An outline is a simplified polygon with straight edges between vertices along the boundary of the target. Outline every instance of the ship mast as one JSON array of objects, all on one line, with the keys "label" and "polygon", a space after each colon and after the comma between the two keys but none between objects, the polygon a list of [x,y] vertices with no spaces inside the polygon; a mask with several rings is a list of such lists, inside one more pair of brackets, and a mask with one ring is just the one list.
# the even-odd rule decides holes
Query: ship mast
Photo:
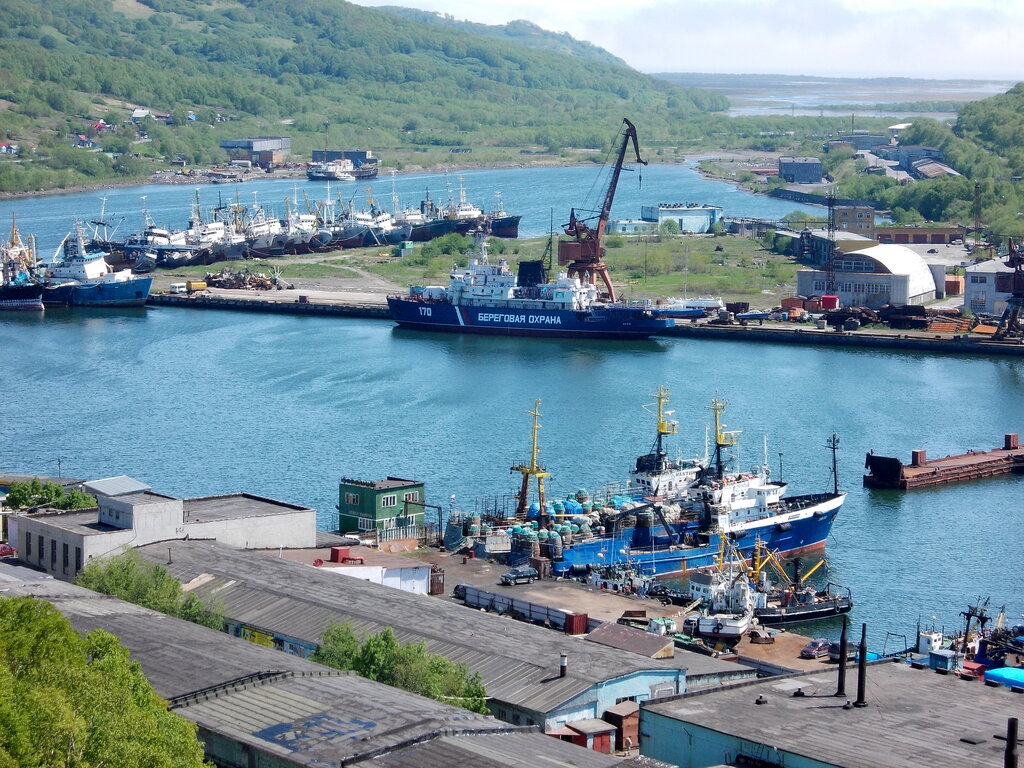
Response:
[{"label": "ship mast", "polygon": [[714,398],[708,409],[713,411],[714,415],[715,447],[715,468],[716,476],[720,479],[724,477],[725,471],[725,461],[723,455],[723,448],[736,446],[738,431],[725,431],[720,418],[728,404],[726,401]]},{"label": "ship mast", "polygon": [[522,475],[521,487],[518,497],[516,515],[517,521],[525,521],[529,504],[529,492],[530,478],[535,476],[537,484],[538,501],[541,515],[545,515],[545,502],[544,479],[550,475],[542,465],[538,464],[539,447],[538,442],[538,434],[540,427],[539,419],[540,415],[540,399],[535,399],[534,410],[526,412],[533,417],[531,443],[531,454],[529,463],[521,462],[516,463],[510,468],[511,472],[519,471]]},{"label": "ship mast", "polygon": [[678,434],[678,423],[665,418],[673,413],[665,410],[664,405],[668,401],[669,391],[664,385],[659,385],[657,393],[651,396],[657,400],[658,413],[655,451],[657,462],[657,470],[662,471],[665,467],[666,452],[663,446],[663,437]]},{"label": "ship mast", "polygon": [[577,219],[575,208],[571,209],[569,222],[565,227],[565,233],[575,239],[558,241],[558,266],[568,266],[569,277],[577,276],[595,286],[599,275],[606,287],[609,300],[614,302],[616,297],[604,259],[603,238],[627,148],[631,140],[637,162],[643,165],[648,163],[640,157],[636,128],[628,119],[624,119],[625,129],[604,201],[596,227],[592,228],[582,220]]}]

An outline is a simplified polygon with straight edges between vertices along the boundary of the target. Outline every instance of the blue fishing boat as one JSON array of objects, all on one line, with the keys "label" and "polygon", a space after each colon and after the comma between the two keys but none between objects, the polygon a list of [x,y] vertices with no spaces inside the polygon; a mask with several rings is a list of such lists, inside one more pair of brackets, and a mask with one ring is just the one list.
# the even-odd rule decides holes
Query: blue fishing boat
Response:
[{"label": "blue fishing boat", "polygon": [[22,240],[16,224],[16,220],[12,216],[12,226],[10,239],[0,245],[0,311],[15,310],[43,310],[42,297],[44,286],[34,275],[36,260],[34,238],[30,237],[27,243]]},{"label": "blue fishing boat", "polygon": [[64,250],[61,260],[50,264],[45,271],[46,288],[43,294],[43,303],[47,305],[103,307],[133,307],[144,306],[149,295],[153,280],[153,276],[133,274],[131,270],[114,271],[107,262],[108,253],[104,251],[94,251],[87,249],[80,224],[75,225],[76,245]]},{"label": "blue fishing boat", "polygon": [[[784,557],[822,549],[846,496],[835,484],[831,492],[786,497],[787,484],[772,480],[766,463],[747,472],[730,472],[728,449],[735,445],[738,432],[725,430],[720,418],[727,404],[715,398],[710,407],[714,414],[714,454],[703,458],[671,459],[664,440],[678,431],[665,408],[669,392],[661,386],[657,393],[657,432],[653,448],[637,459],[627,481],[610,485],[591,496],[582,490],[554,502],[544,497],[542,478],[548,474],[536,464],[536,415],[534,429],[534,460],[512,468],[538,479],[538,499],[530,504],[525,478],[514,520],[499,523],[508,529],[510,562],[537,556],[551,558],[553,573],[565,577],[582,578],[595,572],[617,567],[646,577],[713,567],[726,548],[749,560],[759,546]],[[830,440],[835,475],[838,437]]]}]

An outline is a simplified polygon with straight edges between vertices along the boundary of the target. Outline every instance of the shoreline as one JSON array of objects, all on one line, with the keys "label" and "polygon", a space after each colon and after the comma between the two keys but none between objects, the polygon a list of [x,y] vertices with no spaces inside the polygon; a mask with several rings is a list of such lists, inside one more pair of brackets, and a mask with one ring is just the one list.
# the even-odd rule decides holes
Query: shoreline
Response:
[{"label": "shoreline", "polygon": [[[113,180],[46,190],[0,192],[0,200],[12,200],[77,194],[109,189],[155,185],[214,185],[213,177],[207,174],[212,170],[222,171],[230,169],[214,167],[200,170],[196,168],[196,175],[192,176],[173,170],[158,170],[140,179]],[[462,162],[449,164],[437,164],[424,166],[410,165],[401,169],[381,168],[389,174],[393,170],[398,176],[426,173],[437,173],[484,170],[561,167],[569,167],[588,164],[582,161],[558,160],[551,159],[532,162],[519,162],[513,161],[489,163]],[[248,171],[237,169],[244,182],[257,179],[306,179],[305,164],[298,168],[279,168],[270,173]],[[380,173],[377,178],[385,178]]]}]

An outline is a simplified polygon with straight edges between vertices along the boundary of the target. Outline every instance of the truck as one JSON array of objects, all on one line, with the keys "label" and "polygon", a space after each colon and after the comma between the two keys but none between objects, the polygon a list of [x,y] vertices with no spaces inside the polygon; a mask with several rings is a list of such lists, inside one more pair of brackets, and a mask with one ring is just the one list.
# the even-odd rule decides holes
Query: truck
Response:
[{"label": "truck", "polygon": [[197,280],[191,280],[186,282],[186,291],[190,294],[195,292],[199,292],[207,290],[207,284],[205,281]]}]

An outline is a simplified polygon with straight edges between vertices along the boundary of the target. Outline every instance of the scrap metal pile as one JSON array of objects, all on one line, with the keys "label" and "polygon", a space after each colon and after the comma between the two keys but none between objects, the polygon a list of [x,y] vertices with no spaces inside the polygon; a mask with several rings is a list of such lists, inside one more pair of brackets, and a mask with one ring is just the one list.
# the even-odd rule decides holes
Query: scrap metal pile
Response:
[{"label": "scrap metal pile", "polygon": [[293,285],[283,280],[280,276],[280,270],[276,270],[272,276],[268,276],[262,273],[251,271],[247,268],[234,273],[227,265],[218,272],[208,272],[204,279],[208,286],[216,288],[251,290],[276,290],[292,289]]}]

